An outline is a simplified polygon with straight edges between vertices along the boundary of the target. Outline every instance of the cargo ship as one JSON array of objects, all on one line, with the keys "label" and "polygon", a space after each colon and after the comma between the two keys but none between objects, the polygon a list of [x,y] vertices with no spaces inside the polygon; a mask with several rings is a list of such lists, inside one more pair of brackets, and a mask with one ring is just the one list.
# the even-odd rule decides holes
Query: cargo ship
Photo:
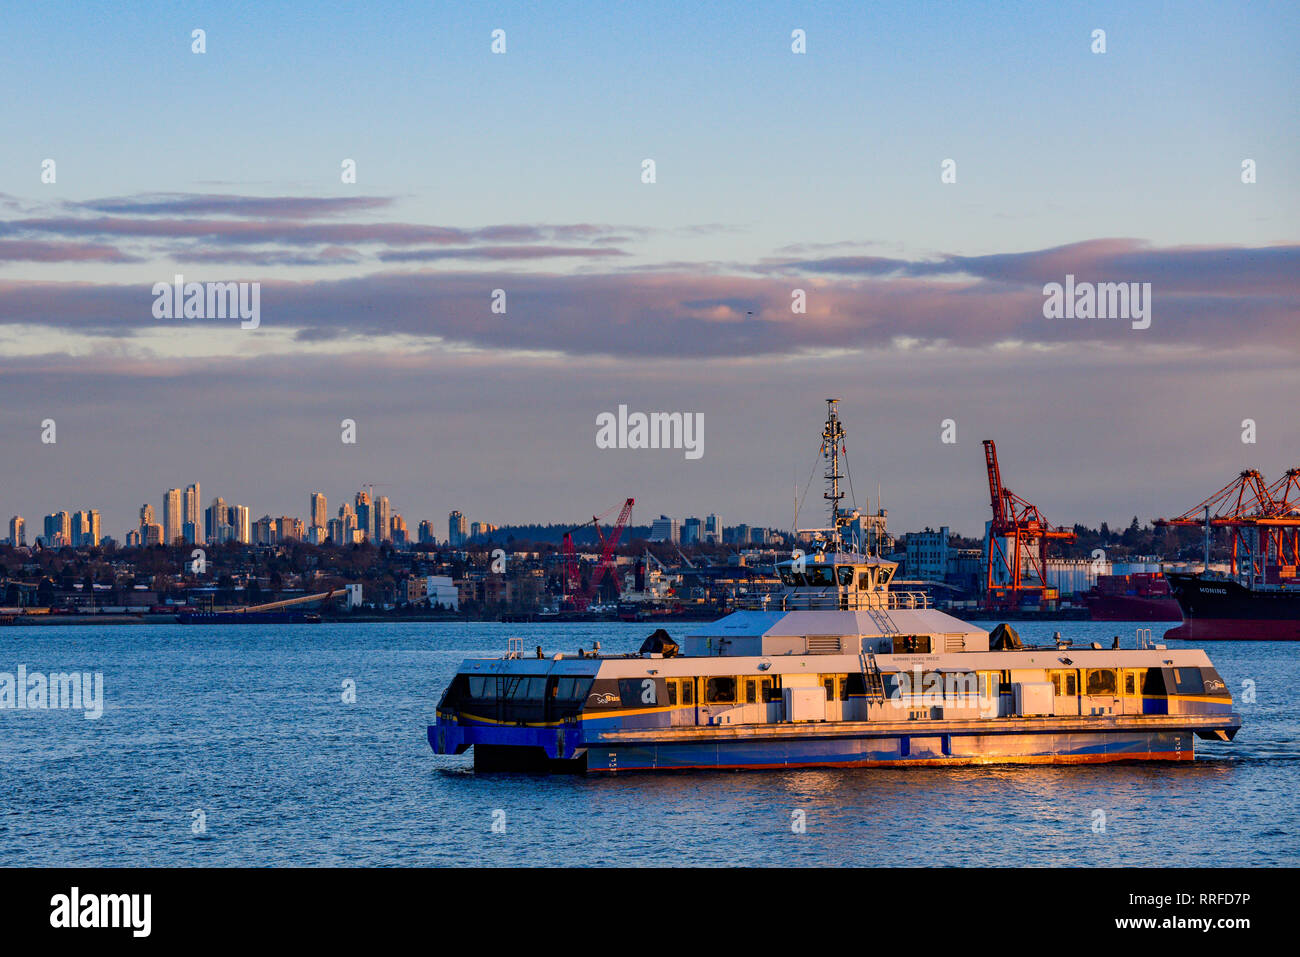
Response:
[{"label": "cargo ship", "polygon": [[1173,573],[1168,574],[1171,588],[1182,613],[1182,624],[1166,632],[1164,637],[1169,640],[1300,640],[1300,584],[1296,580],[1293,567],[1273,566],[1279,570],[1267,576],[1264,582],[1252,582],[1247,578],[1213,574]]},{"label": "cargo ship", "polygon": [[1167,580],[1161,573],[1135,573],[1137,574],[1099,576],[1094,587],[1082,596],[1092,621],[1180,621],[1183,615]]},{"label": "cargo ship", "polygon": [[1005,623],[988,632],[930,607],[924,593],[891,590],[897,563],[844,548],[838,482],[843,430],[832,398],[822,436],[831,516],[821,550],[776,564],[782,590],[751,598],[746,605],[676,641],[660,629],[634,654],[602,654],[599,647],[549,655],[524,651],[522,639],[510,639],[505,656],[467,659],[444,691],[426,735],[435,754],[460,755],[472,749],[475,770],[548,770],[596,773],[706,769],[860,768],[1001,764],[1075,764],[1126,761],[1191,761],[1196,738],[1230,741],[1242,725],[1226,685],[1204,652],[1142,641],[1130,648],[1072,647],[1068,640],[1027,647]]}]

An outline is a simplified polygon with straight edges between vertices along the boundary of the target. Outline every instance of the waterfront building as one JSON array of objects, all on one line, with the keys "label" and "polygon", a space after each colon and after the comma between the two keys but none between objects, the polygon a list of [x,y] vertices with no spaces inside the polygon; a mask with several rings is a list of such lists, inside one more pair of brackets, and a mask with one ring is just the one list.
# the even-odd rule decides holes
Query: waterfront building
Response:
[{"label": "waterfront building", "polygon": [[948,567],[950,531],[948,526],[942,526],[938,532],[928,527],[923,531],[908,534],[906,548],[906,572],[909,578],[933,581],[945,581]]}]

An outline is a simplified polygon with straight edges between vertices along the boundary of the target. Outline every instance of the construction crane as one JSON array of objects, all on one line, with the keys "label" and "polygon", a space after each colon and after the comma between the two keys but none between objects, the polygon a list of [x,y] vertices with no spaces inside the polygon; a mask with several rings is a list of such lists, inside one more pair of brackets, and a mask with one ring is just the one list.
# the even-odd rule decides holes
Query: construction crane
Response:
[{"label": "construction crane", "polygon": [[1208,570],[1212,530],[1229,529],[1231,575],[1258,581],[1265,578],[1270,564],[1294,567],[1300,564],[1300,469],[1290,469],[1270,487],[1257,469],[1245,469],[1231,482],[1202,502],[1174,518],[1155,520],[1154,525],[1168,527],[1202,527],[1206,530],[1204,560]]},{"label": "construction crane", "polygon": [[[618,591],[617,577],[613,574],[614,553],[623,532],[629,522],[634,503],[634,498],[627,498],[623,504],[618,517],[609,535],[605,536],[599,523],[619,506],[613,506],[602,513],[592,518],[591,522],[575,526],[564,533],[562,541],[564,601],[570,604],[574,610],[585,611],[597,593],[602,580],[608,573]],[[601,557],[585,590],[582,585],[573,533],[589,525],[594,525],[602,550]]]},{"label": "construction crane", "polygon": [[1032,597],[1039,603],[1056,598],[1057,590],[1047,585],[1046,570],[1048,541],[1074,542],[1076,533],[1050,525],[1035,506],[1003,486],[994,440],[983,440],[993,518],[990,525],[986,551],[986,607],[993,610],[1012,610]]}]

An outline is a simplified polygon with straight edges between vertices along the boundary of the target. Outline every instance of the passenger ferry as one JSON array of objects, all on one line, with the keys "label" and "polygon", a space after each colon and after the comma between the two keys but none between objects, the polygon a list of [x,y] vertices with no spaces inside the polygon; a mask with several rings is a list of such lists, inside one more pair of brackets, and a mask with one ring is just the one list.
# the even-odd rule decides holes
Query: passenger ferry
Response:
[{"label": "passenger ferry", "polygon": [[830,400],[823,442],[831,517],[826,550],[777,564],[783,587],[676,642],[659,630],[635,654],[609,655],[581,650],[571,654],[526,653],[516,638],[504,657],[465,660],[441,699],[427,737],[436,754],[462,754],[473,747],[475,769],[610,772],[640,770],[868,767],[1017,763],[1066,764],[1141,760],[1191,761],[1196,738],[1230,741],[1242,725],[1229,691],[1205,653],[1141,640],[1132,648],[1073,647],[1068,641],[1025,647],[1012,629],[1000,624],[991,634],[928,606],[923,593],[890,591],[896,563],[843,548],[838,463],[843,437],[835,400]]}]

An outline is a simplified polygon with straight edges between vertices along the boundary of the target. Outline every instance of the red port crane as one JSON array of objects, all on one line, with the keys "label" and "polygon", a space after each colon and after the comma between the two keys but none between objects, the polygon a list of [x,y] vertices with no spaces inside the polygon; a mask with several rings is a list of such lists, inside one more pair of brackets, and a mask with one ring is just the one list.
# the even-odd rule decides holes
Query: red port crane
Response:
[{"label": "red port crane", "polygon": [[1257,469],[1245,469],[1234,480],[1198,505],[1171,519],[1156,519],[1156,526],[1204,527],[1206,531],[1205,562],[1209,563],[1209,537],[1212,529],[1223,528],[1231,530],[1231,575],[1257,582],[1276,576],[1280,579],[1294,579],[1300,560],[1300,469],[1290,469],[1270,487]]},{"label": "red port crane", "polygon": [[[618,591],[617,577],[613,574],[615,549],[629,521],[634,504],[634,498],[627,498],[623,504],[618,517],[609,535],[605,536],[602,531],[600,522],[619,506],[613,506],[588,522],[565,531],[562,542],[564,572],[563,577],[565,600],[574,610],[585,611],[598,592],[601,581],[607,573]],[[602,548],[602,554],[586,589],[582,587],[573,533],[588,525],[593,525]]]},{"label": "red port crane", "polygon": [[1030,598],[1040,602],[1055,597],[1057,591],[1046,584],[1046,555],[1048,541],[1073,542],[1076,533],[1050,525],[1035,506],[1002,485],[995,443],[991,440],[983,440],[993,516],[986,545],[986,607],[995,610],[1014,609]]}]

